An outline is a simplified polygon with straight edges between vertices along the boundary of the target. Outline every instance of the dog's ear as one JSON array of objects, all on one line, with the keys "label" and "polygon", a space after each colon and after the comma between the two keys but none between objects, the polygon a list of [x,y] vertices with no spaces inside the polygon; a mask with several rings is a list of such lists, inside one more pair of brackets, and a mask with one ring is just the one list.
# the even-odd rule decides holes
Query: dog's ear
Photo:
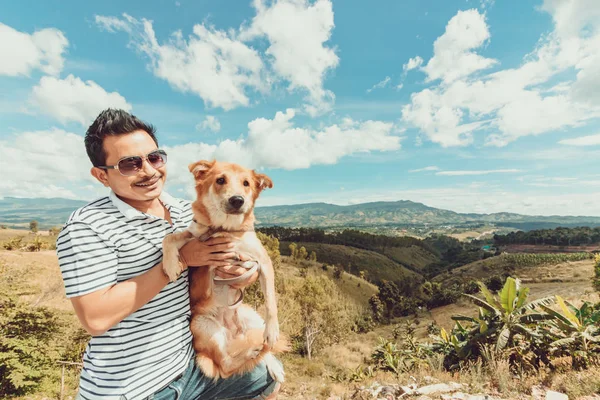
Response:
[{"label": "dog's ear", "polygon": [[191,164],[188,166],[189,170],[194,176],[196,180],[202,180],[205,176],[208,171],[214,166],[215,160],[212,161],[202,160]]},{"label": "dog's ear", "polygon": [[259,192],[267,188],[271,188],[273,187],[273,183],[271,179],[267,175],[263,174],[259,174],[253,171],[254,177],[256,184],[256,186]]}]

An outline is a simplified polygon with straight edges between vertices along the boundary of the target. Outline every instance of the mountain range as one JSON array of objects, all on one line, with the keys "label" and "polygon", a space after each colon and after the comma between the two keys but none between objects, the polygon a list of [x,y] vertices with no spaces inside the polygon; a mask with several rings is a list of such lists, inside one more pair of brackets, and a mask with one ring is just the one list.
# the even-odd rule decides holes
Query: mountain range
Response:
[{"label": "mountain range", "polygon": [[[278,225],[284,226],[327,227],[391,225],[426,225],[430,226],[475,223],[484,223],[516,227],[529,225],[574,226],[580,225],[593,226],[600,226],[600,217],[584,216],[531,216],[505,212],[488,214],[462,213],[430,207],[418,202],[402,200],[391,202],[374,202],[343,206],[324,203],[313,203],[259,207],[255,211],[259,226]],[[0,200],[0,224],[11,226],[27,226],[32,219],[38,221],[40,228],[62,225],[74,210],[86,204],[86,201],[57,198],[23,198],[5,197]]]}]

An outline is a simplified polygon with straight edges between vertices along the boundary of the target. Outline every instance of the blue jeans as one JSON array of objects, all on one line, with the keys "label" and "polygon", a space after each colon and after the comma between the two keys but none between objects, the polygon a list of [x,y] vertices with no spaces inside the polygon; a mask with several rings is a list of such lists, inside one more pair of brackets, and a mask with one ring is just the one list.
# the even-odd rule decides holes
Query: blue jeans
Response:
[{"label": "blue jeans", "polygon": [[148,397],[148,400],[229,400],[264,399],[275,390],[277,383],[272,379],[267,370],[264,363],[259,364],[253,371],[243,375],[237,375],[224,379],[215,380],[205,377],[195,363],[195,359],[192,358],[187,368],[181,376],[177,378],[166,387]]}]

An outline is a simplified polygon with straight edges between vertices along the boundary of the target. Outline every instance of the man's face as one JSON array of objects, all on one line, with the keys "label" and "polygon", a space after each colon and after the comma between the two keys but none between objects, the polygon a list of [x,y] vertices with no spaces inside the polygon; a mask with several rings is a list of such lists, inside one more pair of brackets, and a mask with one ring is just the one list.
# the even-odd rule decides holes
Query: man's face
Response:
[{"label": "man's face", "polygon": [[[112,189],[122,200],[146,201],[158,198],[162,191],[167,174],[166,165],[155,169],[145,158],[141,169],[134,176],[124,176],[116,169],[103,170],[93,167],[93,175],[104,184]],[[139,130],[130,133],[116,136],[107,136],[104,140],[103,145],[106,155],[106,166],[117,165],[120,159],[131,156],[141,156],[143,159],[158,147],[147,132]]]}]

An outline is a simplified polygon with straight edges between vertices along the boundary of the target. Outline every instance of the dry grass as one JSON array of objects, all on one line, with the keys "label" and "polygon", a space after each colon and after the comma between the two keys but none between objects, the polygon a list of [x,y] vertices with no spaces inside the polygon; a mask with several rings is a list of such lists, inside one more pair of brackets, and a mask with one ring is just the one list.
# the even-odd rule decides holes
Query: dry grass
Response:
[{"label": "dry grass", "polygon": [[17,287],[28,288],[21,290],[20,295],[21,299],[26,301],[34,305],[44,306],[63,311],[72,311],[72,307],[70,302],[65,296],[62,280],[55,251],[25,252],[0,250],[0,263],[5,270],[3,276],[6,277],[6,282],[13,282]]}]

